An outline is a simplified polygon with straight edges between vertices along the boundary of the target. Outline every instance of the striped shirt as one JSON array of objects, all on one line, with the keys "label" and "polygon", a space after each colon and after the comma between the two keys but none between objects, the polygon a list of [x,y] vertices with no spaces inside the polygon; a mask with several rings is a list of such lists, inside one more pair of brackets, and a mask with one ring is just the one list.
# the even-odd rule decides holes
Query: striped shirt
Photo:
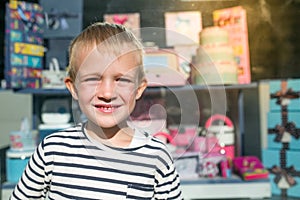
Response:
[{"label": "striped shirt", "polygon": [[139,146],[124,148],[118,148],[105,145],[98,142],[97,143],[86,135],[83,127],[81,124],[52,134],[48,136],[41,142],[32,156],[19,182],[16,186],[10,198],[11,200],[20,199],[44,199],[47,195],[50,200],[54,199],[59,200],[69,199],[92,200],[106,199],[108,200],[131,199],[182,199],[181,193],[179,176],[174,166],[173,160],[165,145],[158,140],[140,131],[135,131],[135,135],[139,133],[139,138],[143,138],[143,143]]}]

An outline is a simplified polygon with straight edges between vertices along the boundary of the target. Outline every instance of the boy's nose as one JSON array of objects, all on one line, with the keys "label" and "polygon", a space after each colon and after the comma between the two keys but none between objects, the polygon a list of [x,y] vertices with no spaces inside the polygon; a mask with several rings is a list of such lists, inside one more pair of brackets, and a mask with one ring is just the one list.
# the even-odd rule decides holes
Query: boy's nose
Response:
[{"label": "boy's nose", "polygon": [[97,88],[97,94],[98,98],[101,98],[107,100],[112,100],[110,99],[114,98],[115,91],[115,87],[113,81],[108,80],[105,80],[101,81]]}]

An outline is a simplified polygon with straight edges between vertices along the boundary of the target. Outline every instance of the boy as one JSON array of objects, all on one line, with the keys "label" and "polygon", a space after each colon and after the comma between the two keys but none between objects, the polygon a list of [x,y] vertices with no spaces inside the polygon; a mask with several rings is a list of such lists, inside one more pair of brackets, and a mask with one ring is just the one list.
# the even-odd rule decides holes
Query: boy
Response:
[{"label": "boy", "polygon": [[128,117],[135,107],[136,100],[140,98],[147,85],[144,72],[142,59],[143,47],[133,34],[121,25],[117,25],[105,23],[95,23],[88,27],[78,36],[72,42],[69,49],[70,59],[68,70],[69,76],[65,79],[65,83],[73,98],[78,101],[81,111],[85,114],[87,121],[76,126],[50,135],[44,139],[37,148],[23,174],[21,179],[12,194],[11,199],[44,199],[47,195],[49,199],[106,199],[110,200],[125,199],[182,199],[181,194],[179,177],[174,166],[173,161],[164,144],[141,130],[130,128],[127,124]]}]

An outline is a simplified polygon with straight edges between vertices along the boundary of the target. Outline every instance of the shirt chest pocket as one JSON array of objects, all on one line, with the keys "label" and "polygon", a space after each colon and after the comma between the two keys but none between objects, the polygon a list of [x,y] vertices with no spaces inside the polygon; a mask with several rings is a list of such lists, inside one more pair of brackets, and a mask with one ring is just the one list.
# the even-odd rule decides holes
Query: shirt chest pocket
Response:
[{"label": "shirt chest pocket", "polygon": [[127,188],[127,192],[126,199],[136,199],[143,200],[141,199],[147,200],[151,200],[154,194],[154,187],[152,186],[143,186],[136,184],[129,184]]}]

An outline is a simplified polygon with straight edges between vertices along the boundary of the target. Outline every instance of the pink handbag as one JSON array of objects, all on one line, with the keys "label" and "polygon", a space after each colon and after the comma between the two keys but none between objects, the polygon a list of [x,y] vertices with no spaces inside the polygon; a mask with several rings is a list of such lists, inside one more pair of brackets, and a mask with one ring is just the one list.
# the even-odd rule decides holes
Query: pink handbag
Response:
[{"label": "pink handbag", "polygon": [[[234,140],[233,124],[231,120],[227,117],[223,115],[217,114],[212,116],[206,121],[205,126],[206,131],[207,131],[205,136],[200,136],[195,139],[194,144],[194,150],[209,154],[214,154],[218,153],[224,155],[229,158],[233,159],[235,155]],[[225,125],[214,125],[213,123],[217,121],[221,121],[225,122]]]}]

